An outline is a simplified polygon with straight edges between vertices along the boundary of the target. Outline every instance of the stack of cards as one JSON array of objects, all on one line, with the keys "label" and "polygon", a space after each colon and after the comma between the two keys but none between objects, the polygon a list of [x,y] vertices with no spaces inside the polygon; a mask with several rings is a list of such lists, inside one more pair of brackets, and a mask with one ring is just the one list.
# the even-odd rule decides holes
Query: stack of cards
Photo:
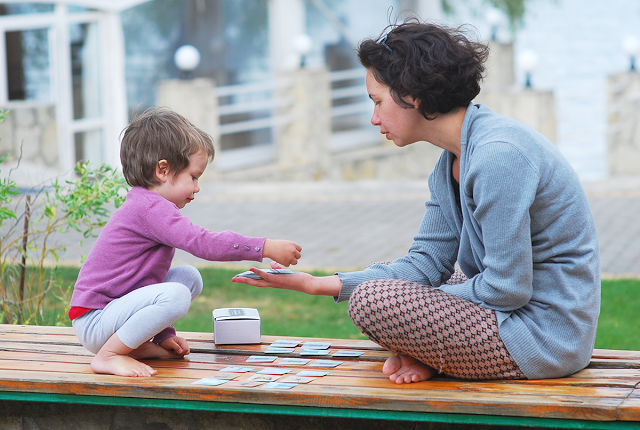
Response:
[{"label": "stack of cards", "polygon": [[[265,272],[271,274],[280,275],[284,275],[293,274],[294,272],[289,269],[283,269],[259,269]],[[253,279],[262,279],[260,276],[255,273],[251,271],[246,271],[236,275],[238,277],[245,277]]]}]

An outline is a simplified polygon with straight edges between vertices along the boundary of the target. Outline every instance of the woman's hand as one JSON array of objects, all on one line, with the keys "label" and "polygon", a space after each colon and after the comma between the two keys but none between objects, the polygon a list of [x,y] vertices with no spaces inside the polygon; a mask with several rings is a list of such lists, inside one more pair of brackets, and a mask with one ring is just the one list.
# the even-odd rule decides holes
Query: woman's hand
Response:
[{"label": "woman's hand", "polygon": [[[338,296],[342,284],[340,278],[337,276],[316,277],[304,272],[298,272],[291,274],[271,274],[256,268],[250,268],[251,271],[261,277],[261,279],[255,279],[244,277],[236,276],[232,278],[232,282],[244,283],[252,286],[285,289],[302,292],[308,294],[315,295]],[[280,269],[283,267],[273,261],[270,266],[274,269]]]}]

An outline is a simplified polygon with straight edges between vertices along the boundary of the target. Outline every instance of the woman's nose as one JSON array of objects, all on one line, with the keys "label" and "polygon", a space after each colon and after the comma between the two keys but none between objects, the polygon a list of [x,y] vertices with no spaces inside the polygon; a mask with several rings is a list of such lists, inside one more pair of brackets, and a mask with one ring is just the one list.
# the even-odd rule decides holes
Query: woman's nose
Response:
[{"label": "woman's nose", "polygon": [[379,126],[380,124],[380,120],[376,112],[374,111],[371,118],[371,124],[375,126]]}]

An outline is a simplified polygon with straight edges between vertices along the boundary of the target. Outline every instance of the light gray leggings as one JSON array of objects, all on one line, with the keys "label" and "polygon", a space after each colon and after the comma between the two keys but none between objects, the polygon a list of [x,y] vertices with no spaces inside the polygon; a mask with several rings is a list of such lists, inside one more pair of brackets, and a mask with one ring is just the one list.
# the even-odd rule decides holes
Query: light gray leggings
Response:
[{"label": "light gray leggings", "polygon": [[203,286],[202,278],[198,270],[194,266],[184,265],[171,268],[164,282],[143,287],[138,289],[110,302],[104,309],[91,311],[73,320],[73,326],[76,334],[83,346],[93,353],[97,353],[100,349],[114,333],[118,333],[118,337],[127,347],[135,349],[152,338],[186,314],[192,301],[201,293]]}]

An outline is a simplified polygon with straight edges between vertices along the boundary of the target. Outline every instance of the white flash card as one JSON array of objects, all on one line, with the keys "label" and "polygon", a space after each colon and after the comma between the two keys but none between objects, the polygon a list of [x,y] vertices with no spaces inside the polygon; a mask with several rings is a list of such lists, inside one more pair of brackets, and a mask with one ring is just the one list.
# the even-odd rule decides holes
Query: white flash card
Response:
[{"label": "white flash card", "polygon": [[283,339],[279,339],[271,343],[270,347],[278,347],[293,348],[297,347],[300,343],[300,341]]},{"label": "white flash card", "polygon": [[288,369],[283,369],[277,368],[267,367],[255,373],[261,374],[280,375],[281,375],[292,372]]},{"label": "white flash card", "polygon": [[325,376],[329,374],[329,372],[321,371],[313,371],[303,370],[305,371],[301,371],[296,374],[297,376],[314,377],[321,377]]},{"label": "white flash card", "polygon": [[320,350],[327,349],[331,346],[331,342],[306,342],[302,345],[302,349],[311,349]]},{"label": "white flash card", "polygon": [[262,383],[267,382],[272,382],[280,378],[282,376],[280,375],[260,375],[256,374],[248,378],[246,381],[253,382],[258,382]]},{"label": "white flash card", "polygon": [[207,385],[211,386],[220,385],[225,383],[229,381],[227,380],[218,379],[210,378],[203,378],[192,383],[192,384],[197,385]]},{"label": "white flash card", "polygon": [[324,349],[319,349],[321,350],[315,349],[303,349],[300,353],[300,355],[328,355],[330,352],[330,350]]},{"label": "white flash card", "polygon": [[269,363],[274,361],[278,358],[276,357],[262,356],[251,356],[245,361],[248,362],[264,362]]},{"label": "white flash card", "polygon": [[278,365],[291,366],[301,366],[305,365],[311,361],[310,359],[294,358],[283,358],[278,364],[277,362]]},{"label": "white flash card", "polygon": [[309,364],[309,366],[314,367],[335,367],[343,363],[342,361],[324,360],[317,360]]},{"label": "white flash card", "polygon": [[264,385],[263,388],[270,389],[290,389],[296,386],[297,384],[284,383],[276,382],[271,382]]},{"label": "white flash card", "polygon": [[267,354],[287,354],[292,353],[294,352],[295,348],[275,347],[268,347],[264,352]]},{"label": "white flash card", "polygon": [[346,350],[338,350],[331,356],[336,357],[358,357],[360,356],[365,353],[360,351]]},{"label": "white flash card", "polygon": [[253,368],[243,367],[239,367],[232,366],[221,369],[220,372],[224,372],[241,373],[245,373],[250,372],[254,370]]},{"label": "white flash card", "polygon": [[316,379],[317,378],[311,377],[291,376],[289,376],[279,382],[286,383],[300,383],[305,384],[310,382]]}]

